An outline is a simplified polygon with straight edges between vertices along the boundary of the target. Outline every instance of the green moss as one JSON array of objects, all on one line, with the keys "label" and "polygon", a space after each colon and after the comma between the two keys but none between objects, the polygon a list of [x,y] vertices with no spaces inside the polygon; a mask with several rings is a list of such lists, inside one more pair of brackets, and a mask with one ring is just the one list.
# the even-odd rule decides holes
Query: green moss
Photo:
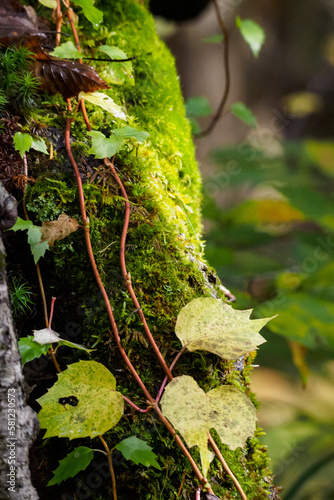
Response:
[{"label": "green moss", "polygon": [[[136,58],[133,62],[135,85],[126,80],[106,91],[115,101],[126,108],[130,125],[150,133],[150,139],[142,145],[127,143],[116,157],[115,163],[129,196],[131,213],[126,245],[126,264],[137,296],[150,328],[166,360],[169,364],[181,346],[174,333],[174,326],[179,309],[195,297],[214,293],[222,297],[217,285],[208,286],[208,280],[198,263],[202,260],[200,203],[201,199],[201,181],[194,154],[194,147],[172,55],[155,34],[153,19],[139,2],[132,0],[114,0],[106,12],[105,2],[97,2],[105,12],[104,22],[108,29],[103,28],[92,35],[91,27],[83,21],[82,45],[93,53],[97,46],[104,44],[115,45]],[[125,349],[149,390],[156,395],[164,375],[145,339],[142,326],[124,284],[119,265],[119,248],[124,218],[124,202],[118,187],[109,170],[99,161],[87,156],[89,140],[79,113],[72,125],[73,150],[82,176],[93,250],[101,276],[109,296]],[[116,376],[119,390],[143,408],[146,403],[141,392],[125,367],[109,332],[110,325],[88,261],[82,227],[76,232],[56,244],[40,264],[47,293],[58,297],[55,316],[59,331],[65,330],[72,340],[96,348],[91,357],[107,366]],[[164,428],[151,413],[143,417],[127,407],[124,419],[105,435],[111,448],[125,437],[135,434],[148,442],[159,456],[162,472],[120,461],[116,468],[119,500],[132,498],[149,499],[175,499],[186,470],[182,498],[193,499],[197,483],[189,465]],[[33,123],[46,124],[44,134],[54,146],[54,159],[30,165],[30,173],[38,179],[31,184],[27,193],[27,207],[31,218],[36,224],[55,219],[63,212],[81,221],[76,183],[62,141],[66,112],[62,98],[44,99],[44,106],[33,115]],[[244,369],[238,370],[233,362],[223,362],[215,356],[199,352],[183,354],[175,369],[175,374],[191,374],[206,392],[222,383],[231,383],[249,393],[248,385],[252,358],[246,359]],[[264,479],[269,476],[267,456],[254,436],[243,450],[231,451],[222,445],[225,458],[244,488],[249,500],[268,498],[270,484]],[[217,495],[223,499],[239,497],[234,486],[216,462],[210,470],[210,480]],[[124,124],[102,110],[87,104],[87,109],[93,128],[109,135],[112,129]],[[63,493],[76,492],[77,484],[73,481],[45,491],[39,484],[41,498],[60,498]],[[111,497],[109,479],[104,479],[101,485],[92,490],[92,498],[104,500]],[[73,363],[80,354],[62,350],[60,363]],[[84,485],[94,466],[77,477]],[[46,457],[56,452],[48,443],[43,449]],[[99,63],[101,72],[108,64]],[[51,477],[51,464],[45,474]],[[198,460],[198,451],[192,450],[194,457]]]}]

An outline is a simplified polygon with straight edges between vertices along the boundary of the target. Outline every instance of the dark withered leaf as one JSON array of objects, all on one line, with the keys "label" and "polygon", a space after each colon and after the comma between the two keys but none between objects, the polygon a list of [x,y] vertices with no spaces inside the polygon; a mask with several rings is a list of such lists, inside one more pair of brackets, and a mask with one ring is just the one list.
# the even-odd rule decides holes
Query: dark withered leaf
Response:
[{"label": "dark withered leaf", "polygon": [[48,60],[37,60],[34,66],[35,74],[40,80],[42,85],[42,89],[52,94],[61,93],[64,99],[70,98],[78,95],[80,91],[87,92],[92,92],[96,90],[108,88],[108,84],[100,78],[94,68],[86,64],[67,60],[63,60],[50,57]]},{"label": "dark withered leaf", "polygon": [[95,69],[88,65],[75,61],[63,60],[50,56],[43,46],[47,37],[46,33],[38,29],[37,16],[31,7],[22,7],[17,0],[0,0],[0,45],[7,47],[10,45],[21,45],[29,49],[35,61],[33,62],[32,69],[37,77],[40,81],[42,90],[52,94],[60,93],[64,99],[76,96],[81,92],[92,92],[101,89],[105,89],[109,86],[104,80],[100,78]]}]

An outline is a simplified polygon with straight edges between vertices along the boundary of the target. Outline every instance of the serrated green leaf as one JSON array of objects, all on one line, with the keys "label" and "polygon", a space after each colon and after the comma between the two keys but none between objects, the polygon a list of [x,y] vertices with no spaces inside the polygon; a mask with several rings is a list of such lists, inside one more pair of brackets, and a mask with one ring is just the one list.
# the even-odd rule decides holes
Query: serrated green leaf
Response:
[{"label": "serrated green leaf", "polygon": [[48,242],[42,242],[41,244],[41,239],[42,235],[40,227],[34,226],[32,222],[28,220],[23,220],[19,216],[15,224],[11,229],[15,231],[20,230],[28,230],[27,234],[28,236],[28,241],[32,253],[34,258],[34,262],[37,263],[40,257],[44,256],[45,253],[49,246]]},{"label": "serrated green leaf", "polygon": [[42,355],[47,353],[51,346],[51,344],[46,344],[42,345],[38,343],[33,340],[33,336],[30,336],[19,339],[18,344],[19,351],[21,356],[23,365],[31,361],[36,358],[38,358]]},{"label": "serrated green leaf", "polygon": [[212,109],[206,97],[198,96],[190,98],[186,101],[186,110],[187,116],[204,117],[209,115],[212,113]]},{"label": "serrated green leaf", "polygon": [[63,58],[74,59],[78,59],[82,58],[82,54],[79,51],[75,46],[72,41],[67,41],[54,49],[51,53],[51,55],[56,57]]},{"label": "serrated green leaf", "polygon": [[35,264],[37,263],[39,259],[45,255],[45,251],[49,249],[49,245],[47,241],[43,242],[41,242],[42,232],[41,234],[41,229],[38,227],[33,225],[33,226],[28,229],[28,242],[30,246],[32,254],[33,254]]},{"label": "serrated green leaf", "polygon": [[126,126],[121,128],[113,130],[113,133],[117,136],[123,139],[132,138],[136,139],[139,143],[142,143],[151,135],[147,132],[138,130],[129,126]]},{"label": "serrated green leaf", "polygon": [[96,158],[106,158],[114,156],[121,148],[124,142],[122,138],[115,135],[112,135],[108,138],[98,131],[90,131],[86,133],[91,136],[92,140],[92,146],[87,153],[95,155]]},{"label": "serrated green leaf", "polygon": [[160,470],[161,470],[160,464],[156,461],[157,455],[151,451],[152,449],[146,442],[140,439],[135,436],[132,436],[123,440],[114,447],[120,451],[127,460],[132,460],[136,464],[141,464],[147,467],[152,466]]},{"label": "serrated green leaf", "polygon": [[[38,415],[41,428],[48,430],[43,438],[55,436],[73,438],[88,437],[92,438],[103,434],[116,425],[123,414],[124,408],[124,403],[122,395],[116,391],[116,381],[111,372],[101,364],[94,361],[81,361],[70,365],[67,369],[58,375],[58,381],[38,401],[42,408]],[[66,407],[59,403],[59,398],[74,396],[78,401],[77,406],[65,405]]]},{"label": "serrated green leaf", "polygon": [[212,298],[197,298],[188,303],[185,307],[182,308],[178,316],[175,328],[175,333],[181,341],[183,346],[186,346],[189,351],[204,350],[214,353],[225,359],[236,359],[241,356],[245,355],[257,348],[257,346],[265,342],[264,338],[258,334],[259,330],[264,327],[271,318],[249,320],[252,310],[245,310],[243,311],[235,310],[220,300]]},{"label": "serrated green leaf", "polygon": [[37,151],[41,152],[48,155],[50,153],[48,153],[45,141],[43,138],[38,138],[36,139],[32,138],[32,143],[31,147]]},{"label": "serrated green leaf", "polygon": [[94,0],[73,0],[73,3],[78,6],[82,8],[84,16],[92,23],[94,28],[98,29],[103,20],[103,12],[95,7],[94,4]]},{"label": "serrated green leaf", "polygon": [[93,450],[85,446],[81,446],[76,448],[71,452],[63,459],[59,461],[59,466],[53,471],[54,477],[48,482],[47,486],[57,485],[69,478],[73,477],[81,471],[86,469],[92,460],[94,456]]},{"label": "serrated green leaf", "polygon": [[27,133],[16,132],[13,138],[15,150],[19,151],[21,158],[23,158],[25,152],[26,153],[31,148],[32,144],[32,137]]},{"label": "serrated green leaf", "polygon": [[201,41],[205,43],[209,43],[216,44],[221,43],[223,39],[224,39],[223,34],[215,34],[211,36],[203,38]]},{"label": "serrated green leaf", "polygon": [[205,393],[191,376],[180,376],[173,379],[167,386],[161,400],[161,406],[163,413],[173,425],[181,434],[189,447],[197,445],[200,451],[203,473],[206,478],[212,456],[207,446],[207,432],[214,427],[223,443],[227,445],[231,450],[244,446],[246,439],[254,434],[256,418],[256,412],[255,408],[247,396],[234,386],[222,386]]},{"label": "serrated green leaf", "polygon": [[44,6],[52,9],[56,9],[57,8],[57,4],[56,0],[38,0],[40,4],[41,3]]},{"label": "serrated green leaf", "polygon": [[250,47],[255,57],[258,57],[261,48],[264,42],[265,38],[265,33],[262,27],[255,22],[247,19],[243,20],[238,16],[236,19],[236,25],[240,30],[242,36],[246,42]]},{"label": "serrated green leaf", "polygon": [[122,108],[115,103],[112,98],[105,94],[100,92],[94,92],[88,93],[80,92],[77,99],[84,99],[104,109],[112,114],[112,115],[125,121],[127,120],[126,116]]},{"label": "serrated green leaf", "polygon": [[110,56],[111,59],[124,59],[128,57],[126,53],[122,50],[117,47],[113,46],[103,45],[99,47],[98,48],[97,50],[102,52],[105,53]]},{"label": "serrated green leaf", "polygon": [[236,102],[238,103],[234,103],[231,107],[231,110],[234,115],[242,121],[253,128],[257,128],[257,121],[250,109],[244,104],[240,102]]},{"label": "serrated green leaf", "polygon": [[23,220],[22,218],[18,217],[16,222],[14,226],[10,229],[14,231],[21,230],[26,230],[33,226],[33,225],[32,221],[28,220]]}]

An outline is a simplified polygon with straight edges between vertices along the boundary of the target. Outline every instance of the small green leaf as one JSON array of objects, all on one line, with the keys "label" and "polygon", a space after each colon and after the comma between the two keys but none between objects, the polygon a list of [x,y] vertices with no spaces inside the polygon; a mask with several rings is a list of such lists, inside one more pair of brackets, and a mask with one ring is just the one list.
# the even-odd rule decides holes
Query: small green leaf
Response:
[{"label": "small green leaf", "polygon": [[43,242],[41,242],[42,233],[40,228],[37,226],[33,226],[28,229],[28,242],[30,246],[32,254],[33,254],[35,264],[37,263],[39,259],[45,255],[45,251],[49,249],[49,245],[47,241]]},{"label": "small green leaf", "polygon": [[243,20],[238,16],[236,19],[236,25],[240,30],[242,36],[246,42],[250,47],[255,57],[258,57],[261,48],[264,42],[265,38],[265,33],[261,26],[251,20]]},{"label": "small green leaf", "polygon": [[104,46],[100,46],[97,50],[98,50],[109,55],[111,59],[125,59],[128,57],[126,53],[117,47],[113,46],[103,45]]},{"label": "small green leaf", "polygon": [[136,139],[139,143],[142,143],[151,135],[147,132],[138,130],[129,126],[126,126],[121,128],[113,130],[112,132],[117,136],[123,139],[132,138]]},{"label": "small green leaf", "polygon": [[23,158],[25,152],[26,153],[31,148],[32,144],[32,137],[27,133],[16,132],[13,138],[15,150],[19,151],[21,158]]},{"label": "small green leaf", "polygon": [[94,4],[94,0],[73,0],[73,3],[78,6],[82,8],[84,16],[92,23],[94,28],[98,29],[103,19],[103,12],[95,7]]},{"label": "small green leaf", "polygon": [[92,137],[92,146],[88,152],[89,154],[93,154],[97,158],[108,158],[113,156],[119,151],[122,146],[124,141],[121,137],[117,137],[116,135],[112,135],[108,138],[98,131],[90,131],[86,133]]},{"label": "small green leaf", "polygon": [[52,9],[56,9],[57,8],[57,4],[56,0],[37,0],[44,6]]},{"label": "small green leaf", "polygon": [[80,92],[78,96],[79,100],[84,98],[86,100],[91,103],[99,106],[112,114],[112,115],[125,121],[127,121],[126,115],[120,106],[115,103],[112,98],[105,94],[100,92],[94,92],[88,93]]},{"label": "small green leaf", "polygon": [[31,251],[33,255],[35,264],[37,263],[40,257],[44,256],[45,252],[49,249],[49,245],[47,241],[41,243],[41,239],[42,235],[41,228],[33,225],[32,221],[26,221],[18,217],[18,218],[15,224],[11,229],[15,231],[20,230],[28,230],[27,234],[28,236],[28,242],[30,246]]},{"label": "small green leaf", "polygon": [[206,97],[198,96],[190,98],[189,98],[186,103],[186,110],[187,116],[204,117],[209,115],[212,113],[212,109]]},{"label": "small green leaf", "polygon": [[207,432],[213,428],[217,431],[221,440],[232,450],[244,446],[246,439],[254,434],[256,419],[256,412],[255,408],[247,396],[234,386],[221,386],[205,393],[191,376],[180,376],[174,378],[167,386],[161,401],[161,406],[163,413],[173,425],[181,434],[189,447],[197,445],[200,451],[203,473],[206,478],[210,462],[213,457],[207,446],[208,437]]},{"label": "small green leaf", "polygon": [[250,109],[247,106],[240,102],[236,102],[238,103],[234,103],[231,107],[231,110],[234,115],[242,121],[253,128],[257,128],[257,121]]},{"label": "small green leaf", "polygon": [[36,139],[32,138],[32,143],[31,147],[37,151],[47,154],[49,154],[47,150],[46,144],[44,139],[42,138],[38,138]]},{"label": "small green leaf", "polygon": [[188,116],[190,117],[188,118],[191,125],[191,131],[193,135],[196,134],[200,134],[201,130],[201,128],[198,121],[193,117],[192,116]]},{"label": "small green leaf", "polygon": [[51,54],[53,56],[61,58],[75,59],[79,59],[82,58],[82,54],[79,51],[75,46],[72,41],[68,41],[64,43],[63,43],[59,46],[55,48]]},{"label": "small green leaf", "polygon": [[63,459],[59,461],[59,466],[53,471],[54,477],[48,482],[47,486],[57,485],[69,478],[73,477],[81,471],[86,469],[92,460],[94,456],[93,450],[85,446],[81,446],[76,448],[71,452]]},{"label": "small green leaf", "polygon": [[203,38],[201,41],[205,43],[209,43],[216,44],[221,43],[223,39],[224,39],[223,34],[215,34],[209,37]]},{"label": "small green leaf", "polygon": [[266,340],[257,332],[269,322],[269,318],[249,320],[252,310],[245,310],[243,311],[235,310],[220,300],[212,298],[198,298],[194,299],[182,308],[178,316],[175,328],[175,333],[181,341],[183,346],[186,346],[189,351],[201,350],[205,350],[216,354],[224,359],[236,359],[256,349],[258,345],[262,344]]},{"label": "small green leaf", "polygon": [[114,447],[120,451],[127,460],[132,460],[136,464],[141,464],[147,467],[152,466],[160,470],[161,470],[160,464],[156,461],[157,455],[151,451],[152,449],[146,442],[140,439],[135,436],[132,436],[123,440]]},{"label": "small green leaf", "polygon": [[22,363],[23,365],[28,362],[32,361],[33,359],[38,358],[42,355],[47,353],[51,346],[51,344],[47,344],[41,345],[33,340],[32,335],[27,337],[21,338],[18,342],[18,346],[20,354],[22,358]]},{"label": "small green leaf", "polygon": [[18,217],[16,222],[14,226],[10,229],[14,231],[21,230],[26,230],[32,227],[33,225],[32,221],[28,220],[23,220],[22,218]]},{"label": "small green leaf", "polygon": [[[45,395],[37,400],[42,407],[38,415],[41,428],[48,430],[43,438],[56,436],[72,439],[90,436],[92,438],[103,434],[118,423],[123,414],[124,408],[124,403],[122,395],[116,391],[116,380],[110,371],[101,364],[94,361],[81,361],[69,365],[68,369],[58,375],[58,380]],[[78,400],[77,406],[66,405],[66,409],[58,399],[71,396]]]}]

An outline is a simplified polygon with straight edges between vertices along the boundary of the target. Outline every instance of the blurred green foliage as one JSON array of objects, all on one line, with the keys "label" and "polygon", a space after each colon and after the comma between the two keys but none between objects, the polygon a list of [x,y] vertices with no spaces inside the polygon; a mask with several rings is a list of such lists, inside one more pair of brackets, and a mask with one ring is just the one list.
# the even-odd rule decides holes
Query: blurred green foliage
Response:
[{"label": "blurred green foliage", "polygon": [[[261,348],[259,355],[260,363],[283,372],[287,369],[293,374],[292,356],[296,363],[305,383],[308,375],[305,359],[307,353],[312,375],[322,378],[328,399],[332,401],[334,396],[333,364],[334,340],[334,143],[329,141],[306,140],[299,142],[284,141],[279,143],[273,138],[269,148],[263,149],[248,143],[213,151],[211,157],[217,167],[215,174],[204,181],[204,214],[207,230],[206,257],[216,269],[225,286],[237,296],[236,308],[255,307],[256,317],[278,316],[267,324],[268,343]],[[319,391],[311,393],[309,409],[305,407],[294,394],[283,405],[279,395],[271,408],[282,416],[281,421],[268,428],[264,442],[268,444],[277,482],[287,489],[282,495],[283,500],[323,500],[334,497],[329,471],[333,472],[334,460],[332,408],[323,406]],[[279,387],[273,382],[271,389],[274,398]],[[290,357],[288,346],[293,348]],[[285,410],[290,415],[285,418]]]}]

